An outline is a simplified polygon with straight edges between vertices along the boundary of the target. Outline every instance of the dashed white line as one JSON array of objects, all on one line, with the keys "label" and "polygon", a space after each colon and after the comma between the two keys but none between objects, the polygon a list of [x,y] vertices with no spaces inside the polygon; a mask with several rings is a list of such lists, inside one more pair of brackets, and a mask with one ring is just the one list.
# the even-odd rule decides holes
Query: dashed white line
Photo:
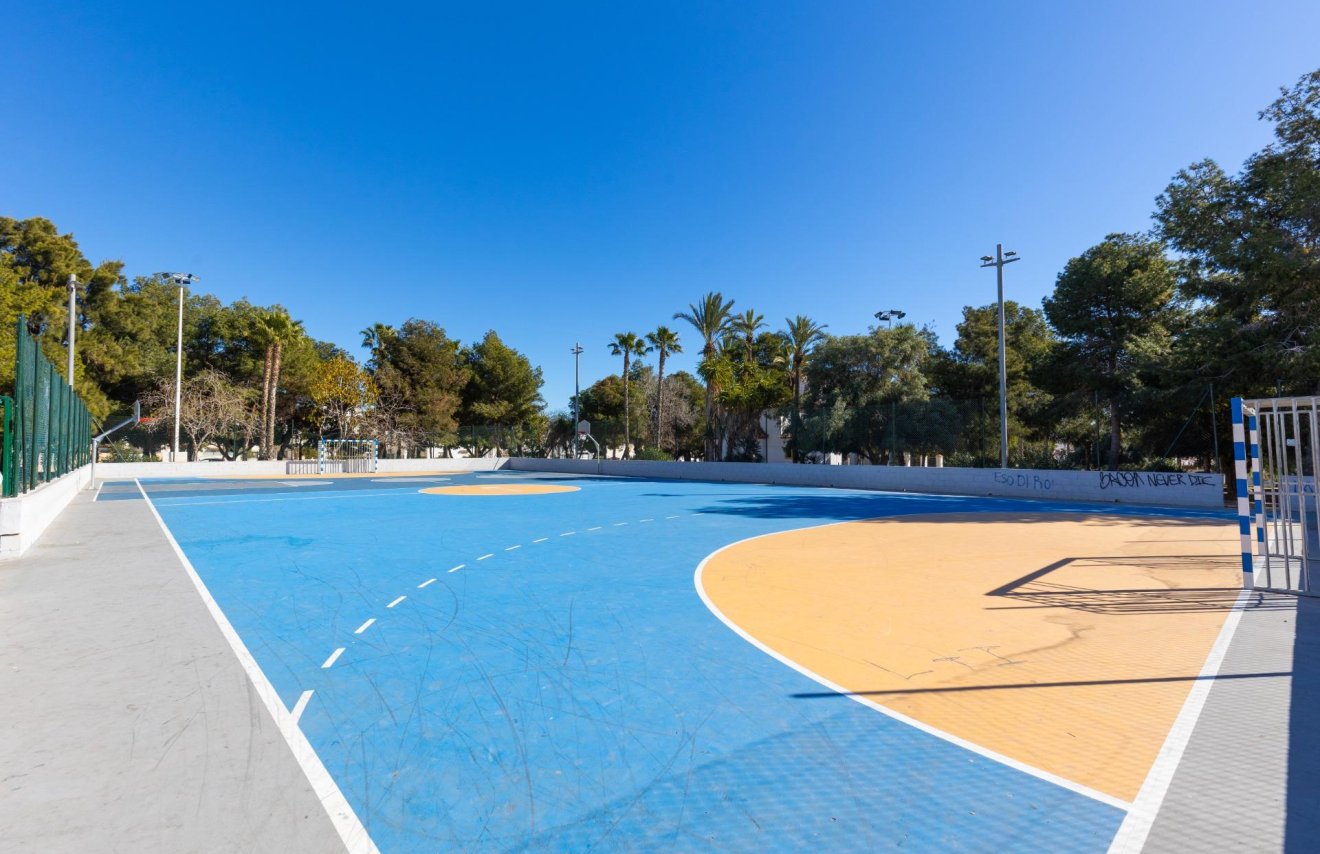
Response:
[{"label": "dashed white line", "polygon": [[336,649],[321,666],[322,669],[329,669],[345,651],[345,648],[341,647]]},{"label": "dashed white line", "polygon": [[574,535],[578,532],[574,531],[569,532],[562,533],[558,536],[562,537],[565,537]]},{"label": "dashed white line", "polygon": [[433,577],[425,581],[418,585],[418,589],[423,589],[435,582],[437,579]]},{"label": "dashed white line", "polygon": [[672,515],[664,517],[666,520],[680,518],[680,516],[678,515]]},{"label": "dashed white line", "polygon": [[521,545],[512,545],[514,546],[507,547],[503,550],[508,551],[512,551],[521,548]]},{"label": "dashed white line", "polygon": [[485,560],[494,556],[494,553],[488,553],[477,558],[478,562],[479,561]]},{"label": "dashed white line", "polygon": [[625,526],[630,523],[624,522],[621,522],[617,523],[613,523],[613,526],[617,527],[620,526]]},{"label": "dashed white line", "polygon": [[645,518],[638,521],[642,523],[652,522],[655,520],[652,518]]},{"label": "dashed white line", "polygon": [[291,712],[292,721],[297,724],[306,708],[306,707],[314,692],[313,690],[307,690],[302,692]]},{"label": "dashed white line", "polygon": [[448,570],[449,573],[453,573],[458,571],[464,568],[466,564],[460,564]]},{"label": "dashed white line", "polygon": [[408,597],[405,595],[401,595],[391,602],[385,607],[389,608],[393,608],[400,603],[404,601]]},{"label": "dashed white line", "polygon": [[596,527],[591,527],[585,530],[589,531],[597,531],[602,529],[602,526],[594,526]]},{"label": "dashed white line", "polygon": [[547,537],[543,537],[541,538],[535,539],[531,542],[535,543],[539,543],[547,541],[548,539]]},{"label": "dashed white line", "polygon": [[375,618],[369,618],[360,626],[353,632],[356,634],[361,634],[367,629],[376,621]]}]

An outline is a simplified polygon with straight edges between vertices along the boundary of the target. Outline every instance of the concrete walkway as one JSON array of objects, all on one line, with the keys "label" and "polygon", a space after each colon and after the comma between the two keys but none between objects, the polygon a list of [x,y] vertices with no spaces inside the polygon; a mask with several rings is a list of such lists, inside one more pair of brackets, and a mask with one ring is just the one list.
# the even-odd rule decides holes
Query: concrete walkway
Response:
[{"label": "concrete walkway", "polygon": [[71,852],[342,852],[343,844],[288,747],[143,500],[92,502],[86,493],[76,500],[22,559],[0,563],[0,845],[10,851]]}]

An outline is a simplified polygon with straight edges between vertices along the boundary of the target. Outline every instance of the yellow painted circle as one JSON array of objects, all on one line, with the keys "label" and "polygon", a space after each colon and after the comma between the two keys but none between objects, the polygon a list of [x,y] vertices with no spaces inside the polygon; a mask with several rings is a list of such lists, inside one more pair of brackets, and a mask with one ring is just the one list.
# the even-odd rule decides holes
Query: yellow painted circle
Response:
[{"label": "yellow painted circle", "polygon": [[480,484],[432,487],[422,489],[419,491],[426,494],[449,495],[490,496],[526,495],[571,492],[580,490],[578,486],[552,485],[528,483],[501,483],[499,484]]}]

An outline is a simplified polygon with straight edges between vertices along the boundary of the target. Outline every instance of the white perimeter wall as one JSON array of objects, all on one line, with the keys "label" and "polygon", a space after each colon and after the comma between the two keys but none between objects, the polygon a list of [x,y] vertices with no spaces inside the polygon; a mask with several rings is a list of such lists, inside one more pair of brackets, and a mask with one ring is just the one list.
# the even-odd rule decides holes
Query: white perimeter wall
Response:
[{"label": "white perimeter wall", "polygon": [[90,482],[90,466],[84,466],[54,481],[42,485],[36,489],[14,498],[0,499],[0,560],[17,557],[31,546],[69,503]]},{"label": "white perimeter wall", "polygon": [[[196,477],[232,477],[282,475],[287,473],[286,460],[274,461],[206,461],[173,463],[159,462],[129,463],[97,463],[95,474],[97,480],[145,478]],[[382,459],[378,461],[378,472],[383,473],[417,472],[422,473],[445,471],[456,472],[496,470],[505,467],[510,458],[485,457],[479,458],[446,459],[442,458]]]},{"label": "white perimeter wall", "polygon": [[1196,474],[1051,470],[805,465],[766,463],[709,463],[513,458],[508,467],[520,470],[673,479],[831,487],[944,494],[1211,508],[1224,508],[1222,474]]}]

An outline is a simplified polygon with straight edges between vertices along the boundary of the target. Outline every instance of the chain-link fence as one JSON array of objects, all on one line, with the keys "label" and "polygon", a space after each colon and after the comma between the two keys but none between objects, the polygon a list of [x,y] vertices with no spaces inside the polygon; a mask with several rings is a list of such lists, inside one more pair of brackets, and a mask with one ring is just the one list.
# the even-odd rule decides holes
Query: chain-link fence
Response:
[{"label": "chain-link fence", "polygon": [[26,318],[20,315],[17,321],[16,338],[16,376],[13,396],[3,398],[3,438],[0,447],[0,490],[4,497],[12,497],[31,490],[90,462],[92,419],[85,405],[51,363],[40,351],[37,341],[27,331]]}]

